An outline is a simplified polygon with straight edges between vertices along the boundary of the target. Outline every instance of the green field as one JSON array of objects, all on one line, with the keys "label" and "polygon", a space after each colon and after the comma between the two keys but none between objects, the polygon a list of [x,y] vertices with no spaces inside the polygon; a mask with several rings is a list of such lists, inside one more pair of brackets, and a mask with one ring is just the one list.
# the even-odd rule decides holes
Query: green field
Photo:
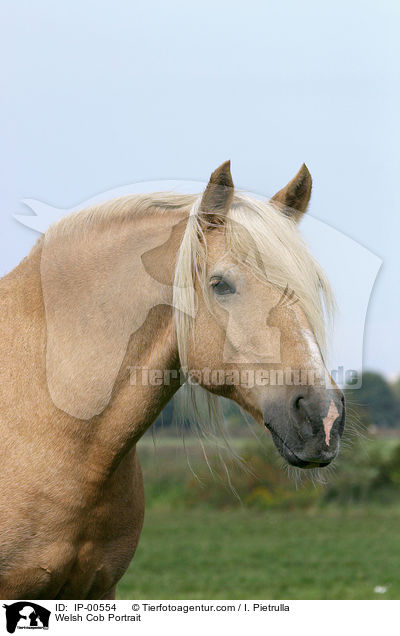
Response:
[{"label": "green field", "polygon": [[[181,441],[167,438],[159,440],[155,451],[150,438],[143,441],[140,454],[144,470],[147,504],[144,528],[136,555],[128,571],[118,586],[119,599],[400,599],[400,515],[399,446],[396,440],[366,442],[367,448],[356,445],[344,452],[341,462],[325,486],[306,484],[298,488],[282,469],[273,449],[256,441],[246,456],[259,475],[251,476],[228,465],[234,486],[242,498],[240,503],[221,478],[210,477],[197,440],[188,442],[189,460],[204,481],[200,486],[190,471]],[[387,588],[383,595],[374,591],[376,587]],[[238,444],[245,448],[248,442]]]},{"label": "green field", "polygon": [[[378,511],[322,511],[310,513],[288,512],[261,513],[247,510],[227,511],[183,511],[167,512],[153,510],[147,514],[140,544],[133,562],[118,588],[118,599],[344,599],[400,598],[400,547],[399,542],[400,512]],[[376,586],[388,587],[384,595],[373,592]]]}]

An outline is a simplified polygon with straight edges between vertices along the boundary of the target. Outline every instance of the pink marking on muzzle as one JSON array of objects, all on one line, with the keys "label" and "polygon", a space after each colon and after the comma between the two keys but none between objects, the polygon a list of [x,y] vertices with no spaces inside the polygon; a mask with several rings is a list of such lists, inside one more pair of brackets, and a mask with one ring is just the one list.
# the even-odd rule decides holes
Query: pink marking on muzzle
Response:
[{"label": "pink marking on muzzle", "polygon": [[323,424],[325,432],[325,441],[327,446],[329,446],[330,440],[330,435],[333,424],[339,415],[337,408],[333,400],[331,400],[329,408],[327,415],[323,419]]}]

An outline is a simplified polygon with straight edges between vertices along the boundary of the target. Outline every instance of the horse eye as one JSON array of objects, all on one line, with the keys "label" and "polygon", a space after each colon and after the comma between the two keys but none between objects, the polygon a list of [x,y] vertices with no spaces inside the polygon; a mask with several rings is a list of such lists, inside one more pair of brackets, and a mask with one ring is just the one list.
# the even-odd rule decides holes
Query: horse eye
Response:
[{"label": "horse eye", "polygon": [[233,287],[226,281],[222,279],[215,279],[212,283],[212,287],[214,292],[218,295],[226,295],[235,293],[235,291]]}]

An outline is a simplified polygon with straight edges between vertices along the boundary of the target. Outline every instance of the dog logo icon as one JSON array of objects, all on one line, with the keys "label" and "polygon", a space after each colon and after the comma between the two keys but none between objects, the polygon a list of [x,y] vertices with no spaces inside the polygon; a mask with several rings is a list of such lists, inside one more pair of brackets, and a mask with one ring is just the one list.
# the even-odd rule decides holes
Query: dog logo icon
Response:
[{"label": "dog logo icon", "polygon": [[13,634],[16,629],[48,629],[49,623],[49,619],[51,612],[47,609],[37,604],[26,601],[21,601],[9,605],[5,604],[3,606],[6,611],[6,626],[8,633]]}]

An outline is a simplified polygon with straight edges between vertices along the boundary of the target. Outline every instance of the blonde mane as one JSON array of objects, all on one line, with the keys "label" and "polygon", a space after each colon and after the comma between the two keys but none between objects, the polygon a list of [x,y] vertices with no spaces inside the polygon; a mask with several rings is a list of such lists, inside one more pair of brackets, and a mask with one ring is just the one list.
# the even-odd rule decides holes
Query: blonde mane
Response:
[{"label": "blonde mane", "polygon": [[133,214],[136,218],[150,214],[156,215],[167,213],[170,209],[190,208],[196,198],[196,195],[167,192],[156,192],[149,194],[136,194],[128,195],[105,202],[87,207],[64,217],[49,227],[46,233],[47,240],[65,234],[71,235],[84,231],[100,224],[109,226],[110,222],[115,223],[131,222]]},{"label": "blonde mane", "polygon": [[[235,258],[246,263],[260,279],[283,289],[287,286],[294,292],[308,319],[311,328],[321,349],[325,352],[327,343],[326,326],[332,317],[335,304],[333,294],[328,280],[322,269],[309,252],[298,231],[296,223],[271,201],[261,201],[242,193],[236,192],[226,218],[225,228],[227,247]],[[173,307],[179,308],[175,316],[181,365],[186,366],[187,341],[190,325],[190,317],[195,315],[194,281],[197,274],[205,290],[206,245],[199,216],[200,195],[159,192],[149,194],[133,194],[87,208],[65,217],[49,228],[47,238],[66,233],[80,232],[100,223],[109,225],[110,221],[123,223],[131,221],[133,215],[138,218],[145,214],[165,214],[172,209],[187,208],[189,214],[187,226],[176,260]]]}]

